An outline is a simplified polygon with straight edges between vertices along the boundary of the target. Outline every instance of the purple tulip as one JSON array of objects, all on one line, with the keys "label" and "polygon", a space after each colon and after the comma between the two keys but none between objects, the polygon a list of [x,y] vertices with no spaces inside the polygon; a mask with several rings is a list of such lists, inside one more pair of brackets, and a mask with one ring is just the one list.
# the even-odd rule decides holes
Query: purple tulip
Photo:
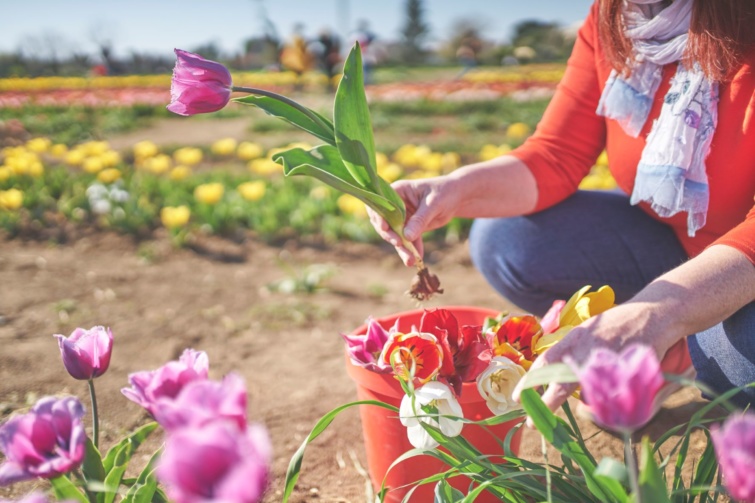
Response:
[{"label": "purple tulip", "polygon": [[659,361],[654,350],[648,346],[633,344],[626,347],[620,354],[605,348],[597,348],[592,351],[584,365],[580,367],[572,361],[565,359],[579,378],[583,400],[587,403],[595,421],[605,428],[623,433],[635,431],[650,421],[655,411],[656,397],[664,382]]},{"label": "purple tulip", "polygon": [[383,363],[379,358],[391,333],[382,328],[383,327],[370,317],[367,321],[367,330],[365,334],[355,335],[340,334],[347,344],[347,351],[353,364],[375,372],[384,373],[388,373],[392,370],[390,366]]},{"label": "purple tulip", "polygon": [[755,477],[753,477],[753,466],[755,466],[755,414],[742,414],[733,416],[726,420],[720,428],[711,428],[711,435],[722,474],[724,485],[733,498],[744,503],[755,503]]},{"label": "purple tulip", "polygon": [[0,427],[0,449],[7,459],[0,467],[0,486],[35,478],[53,478],[77,468],[84,460],[86,435],[81,419],[84,413],[84,407],[76,397],[61,398],[47,397],[38,401],[29,413],[13,417]]},{"label": "purple tulip", "polygon": [[205,59],[198,55],[175,48],[177,59],[174,69],[171,86],[171,103],[167,106],[168,110],[180,115],[188,116],[200,113],[208,113],[220,110],[228,103],[232,90],[232,83],[231,74],[222,64]]},{"label": "purple tulip", "polygon": [[57,339],[65,368],[73,378],[80,380],[89,380],[103,375],[109,367],[113,344],[113,335],[109,328],[96,326],[88,330],[77,328],[68,338],[59,334],[54,335]]},{"label": "purple tulip", "polygon": [[185,426],[200,426],[219,419],[229,420],[237,425],[241,430],[246,427],[247,394],[244,381],[238,374],[229,374],[221,382],[206,380],[200,380],[189,382],[181,391],[174,400],[164,398],[157,401],[154,414],[155,418],[164,429],[169,432]]},{"label": "purple tulip", "polygon": [[168,435],[157,471],[158,478],[166,485],[171,501],[178,503],[201,503],[222,502],[251,503],[260,501],[267,485],[271,452],[270,440],[263,426],[250,424],[246,430],[241,430],[226,422],[212,422],[201,427],[191,426],[180,429]]},{"label": "purple tulip", "polygon": [[145,408],[150,414],[155,415],[155,409],[161,398],[174,399],[188,383],[198,380],[207,380],[209,368],[208,358],[205,352],[188,349],[183,352],[178,361],[172,361],[153,371],[143,371],[130,374],[128,378],[132,388],[122,388],[122,393],[129,399]]}]

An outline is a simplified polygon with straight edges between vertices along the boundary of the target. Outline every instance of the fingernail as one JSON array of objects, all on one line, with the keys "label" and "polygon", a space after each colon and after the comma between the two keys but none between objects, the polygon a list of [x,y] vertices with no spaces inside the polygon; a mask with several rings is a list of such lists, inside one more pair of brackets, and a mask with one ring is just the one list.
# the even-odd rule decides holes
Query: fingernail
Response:
[{"label": "fingernail", "polygon": [[405,229],[404,236],[410,241],[414,241],[416,238],[415,233],[416,235],[416,231],[412,227],[408,227]]}]

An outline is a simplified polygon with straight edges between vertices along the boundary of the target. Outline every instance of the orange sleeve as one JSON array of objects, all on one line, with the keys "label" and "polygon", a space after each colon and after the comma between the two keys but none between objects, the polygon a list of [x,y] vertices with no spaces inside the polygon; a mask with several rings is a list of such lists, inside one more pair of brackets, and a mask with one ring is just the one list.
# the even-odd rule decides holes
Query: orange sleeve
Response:
[{"label": "orange sleeve", "polygon": [[745,220],[724,234],[713,242],[710,246],[718,244],[726,245],[736,249],[743,253],[755,266],[755,205],[748,213]]},{"label": "orange sleeve", "polygon": [[536,179],[538,190],[538,201],[534,211],[540,211],[561,201],[576,191],[580,182],[587,174],[605,145],[606,133],[605,119],[596,114],[602,87],[598,78],[595,52],[597,41],[596,23],[598,2],[594,3],[578,35],[564,75],[534,134],[520,147],[510,153],[526,164]]}]

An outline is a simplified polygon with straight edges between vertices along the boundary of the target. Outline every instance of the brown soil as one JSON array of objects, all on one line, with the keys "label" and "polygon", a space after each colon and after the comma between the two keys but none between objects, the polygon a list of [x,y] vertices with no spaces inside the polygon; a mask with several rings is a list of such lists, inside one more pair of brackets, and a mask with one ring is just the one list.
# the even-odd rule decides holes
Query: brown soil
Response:
[{"label": "brown soil", "polygon": [[[42,395],[71,393],[88,402],[85,384],[69,378],[62,366],[53,333],[69,334],[76,326],[108,325],[115,333],[115,348],[110,370],[96,382],[104,420],[102,445],[109,447],[118,437],[149,420],[142,410],[119,394],[130,372],[153,369],[178,356],[186,347],[207,351],[213,379],[232,371],[240,373],[247,381],[250,419],[264,423],[270,431],[275,449],[274,476],[267,501],[279,501],[288,460],[319,417],[334,408],[355,399],[354,386],[345,373],[342,341],[338,334],[359,326],[368,315],[381,316],[417,307],[405,293],[414,271],[404,268],[388,248],[347,243],[328,249],[295,245],[276,248],[251,240],[242,244],[214,243],[215,247],[231,247],[244,261],[217,261],[214,255],[173,249],[165,238],[137,245],[125,237],[98,233],[62,246],[22,240],[0,241],[0,418],[27,407]],[[366,502],[365,462],[357,410],[345,412],[307,451],[293,501]],[[462,244],[429,253],[431,271],[439,275],[446,293],[427,302],[425,306],[466,305],[503,309],[508,307],[474,270]],[[285,294],[268,290],[267,286],[313,264],[326,264],[338,271],[320,292],[309,294]],[[700,403],[695,394],[689,391],[677,394],[647,430],[654,436],[685,420]],[[620,456],[620,443],[610,435],[602,432],[590,441],[600,455]],[[530,459],[541,460],[539,439],[535,432],[526,431],[521,452]],[[45,482],[0,489],[0,497],[17,496],[33,487],[46,488]],[[159,445],[160,433],[136,457],[136,464],[144,464],[150,450]],[[596,430],[585,423],[588,434]]]}]

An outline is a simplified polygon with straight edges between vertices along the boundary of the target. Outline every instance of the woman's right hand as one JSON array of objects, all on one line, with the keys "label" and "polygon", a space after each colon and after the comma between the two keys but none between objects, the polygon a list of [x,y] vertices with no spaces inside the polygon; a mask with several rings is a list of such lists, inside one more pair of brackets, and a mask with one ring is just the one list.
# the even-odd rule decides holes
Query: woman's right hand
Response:
[{"label": "woman's right hand", "polygon": [[[412,243],[422,257],[424,249],[421,235],[425,232],[444,226],[454,217],[458,204],[458,191],[453,189],[454,180],[446,176],[412,180],[402,180],[396,182],[392,185],[406,205],[406,218],[404,230],[404,237]],[[406,248],[397,234],[392,230],[381,216],[368,207],[369,216],[371,223],[381,237],[395,247],[400,257],[406,266],[411,266],[415,264],[414,255]]]}]

